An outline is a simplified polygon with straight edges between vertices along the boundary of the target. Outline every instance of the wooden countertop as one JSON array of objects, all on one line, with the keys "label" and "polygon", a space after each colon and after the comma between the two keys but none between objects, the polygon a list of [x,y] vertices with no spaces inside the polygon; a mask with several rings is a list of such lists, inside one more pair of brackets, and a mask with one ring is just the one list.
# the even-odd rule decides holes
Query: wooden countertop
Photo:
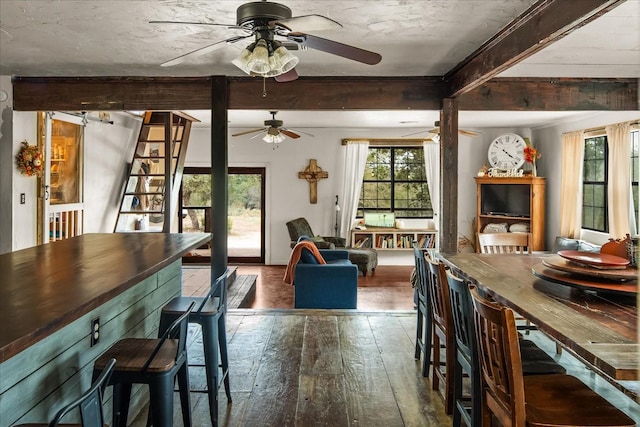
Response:
[{"label": "wooden countertop", "polygon": [[188,251],[202,245],[211,239],[211,235],[203,233],[169,234],[157,233],[111,233],[107,234],[89,234],[0,255],[0,363],[6,360],[67,325],[175,261]]}]

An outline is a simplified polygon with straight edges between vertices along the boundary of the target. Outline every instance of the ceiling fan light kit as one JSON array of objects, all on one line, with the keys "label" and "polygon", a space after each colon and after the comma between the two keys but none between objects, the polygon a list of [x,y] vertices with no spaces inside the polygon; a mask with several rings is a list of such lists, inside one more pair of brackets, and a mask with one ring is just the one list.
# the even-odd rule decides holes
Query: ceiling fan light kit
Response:
[{"label": "ceiling fan light kit", "polygon": [[282,134],[278,132],[276,135],[271,135],[273,134],[268,133],[262,138],[264,142],[270,143],[274,143],[276,144],[284,141],[286,139],[285,138]]}]

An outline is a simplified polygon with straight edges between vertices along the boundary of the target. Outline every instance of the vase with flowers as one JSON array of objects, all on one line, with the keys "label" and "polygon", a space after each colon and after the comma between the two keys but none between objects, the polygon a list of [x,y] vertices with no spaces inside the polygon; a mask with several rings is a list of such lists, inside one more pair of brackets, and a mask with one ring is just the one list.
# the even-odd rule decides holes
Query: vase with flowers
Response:
[{"label": "vase with flowers", "polygon": [[536,161],[537,159],[541,158],[541,155],[535,147],[531,143],[528,138],[525,138],[526,147],[524,149],[524,157],[525,161],[531,165],[532,176],[537,176]]}]

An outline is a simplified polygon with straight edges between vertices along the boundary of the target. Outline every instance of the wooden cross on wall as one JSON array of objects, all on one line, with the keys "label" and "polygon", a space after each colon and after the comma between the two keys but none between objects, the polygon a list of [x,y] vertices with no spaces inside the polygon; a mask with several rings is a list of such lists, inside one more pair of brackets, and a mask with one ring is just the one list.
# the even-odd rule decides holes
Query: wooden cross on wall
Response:
[{"label": "wooden cross on wall", "polygon": [[298,178],[303,179],[309,182],[310,188],[310,204],[317,204],[317,184],[320,179],[328,178],[328,172],[322,170],[322,168],[317,165],[317,159],[309,159],[309,164],[303,171],[298,172]]}]

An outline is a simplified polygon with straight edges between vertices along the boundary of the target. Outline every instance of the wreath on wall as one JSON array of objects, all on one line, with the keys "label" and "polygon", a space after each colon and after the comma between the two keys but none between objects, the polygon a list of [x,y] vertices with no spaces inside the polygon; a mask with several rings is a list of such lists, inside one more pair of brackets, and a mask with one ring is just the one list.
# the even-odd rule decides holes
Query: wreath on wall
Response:
[{"label": "wreath on wall", "polygon": [[25,140],[21,142],[22,146],[16,157],[16,161],[18,169],[23,175],[30,176],[41,176],[44,168],[44,165],[42,160],[42,156],[37,146],[31,145]]}]

